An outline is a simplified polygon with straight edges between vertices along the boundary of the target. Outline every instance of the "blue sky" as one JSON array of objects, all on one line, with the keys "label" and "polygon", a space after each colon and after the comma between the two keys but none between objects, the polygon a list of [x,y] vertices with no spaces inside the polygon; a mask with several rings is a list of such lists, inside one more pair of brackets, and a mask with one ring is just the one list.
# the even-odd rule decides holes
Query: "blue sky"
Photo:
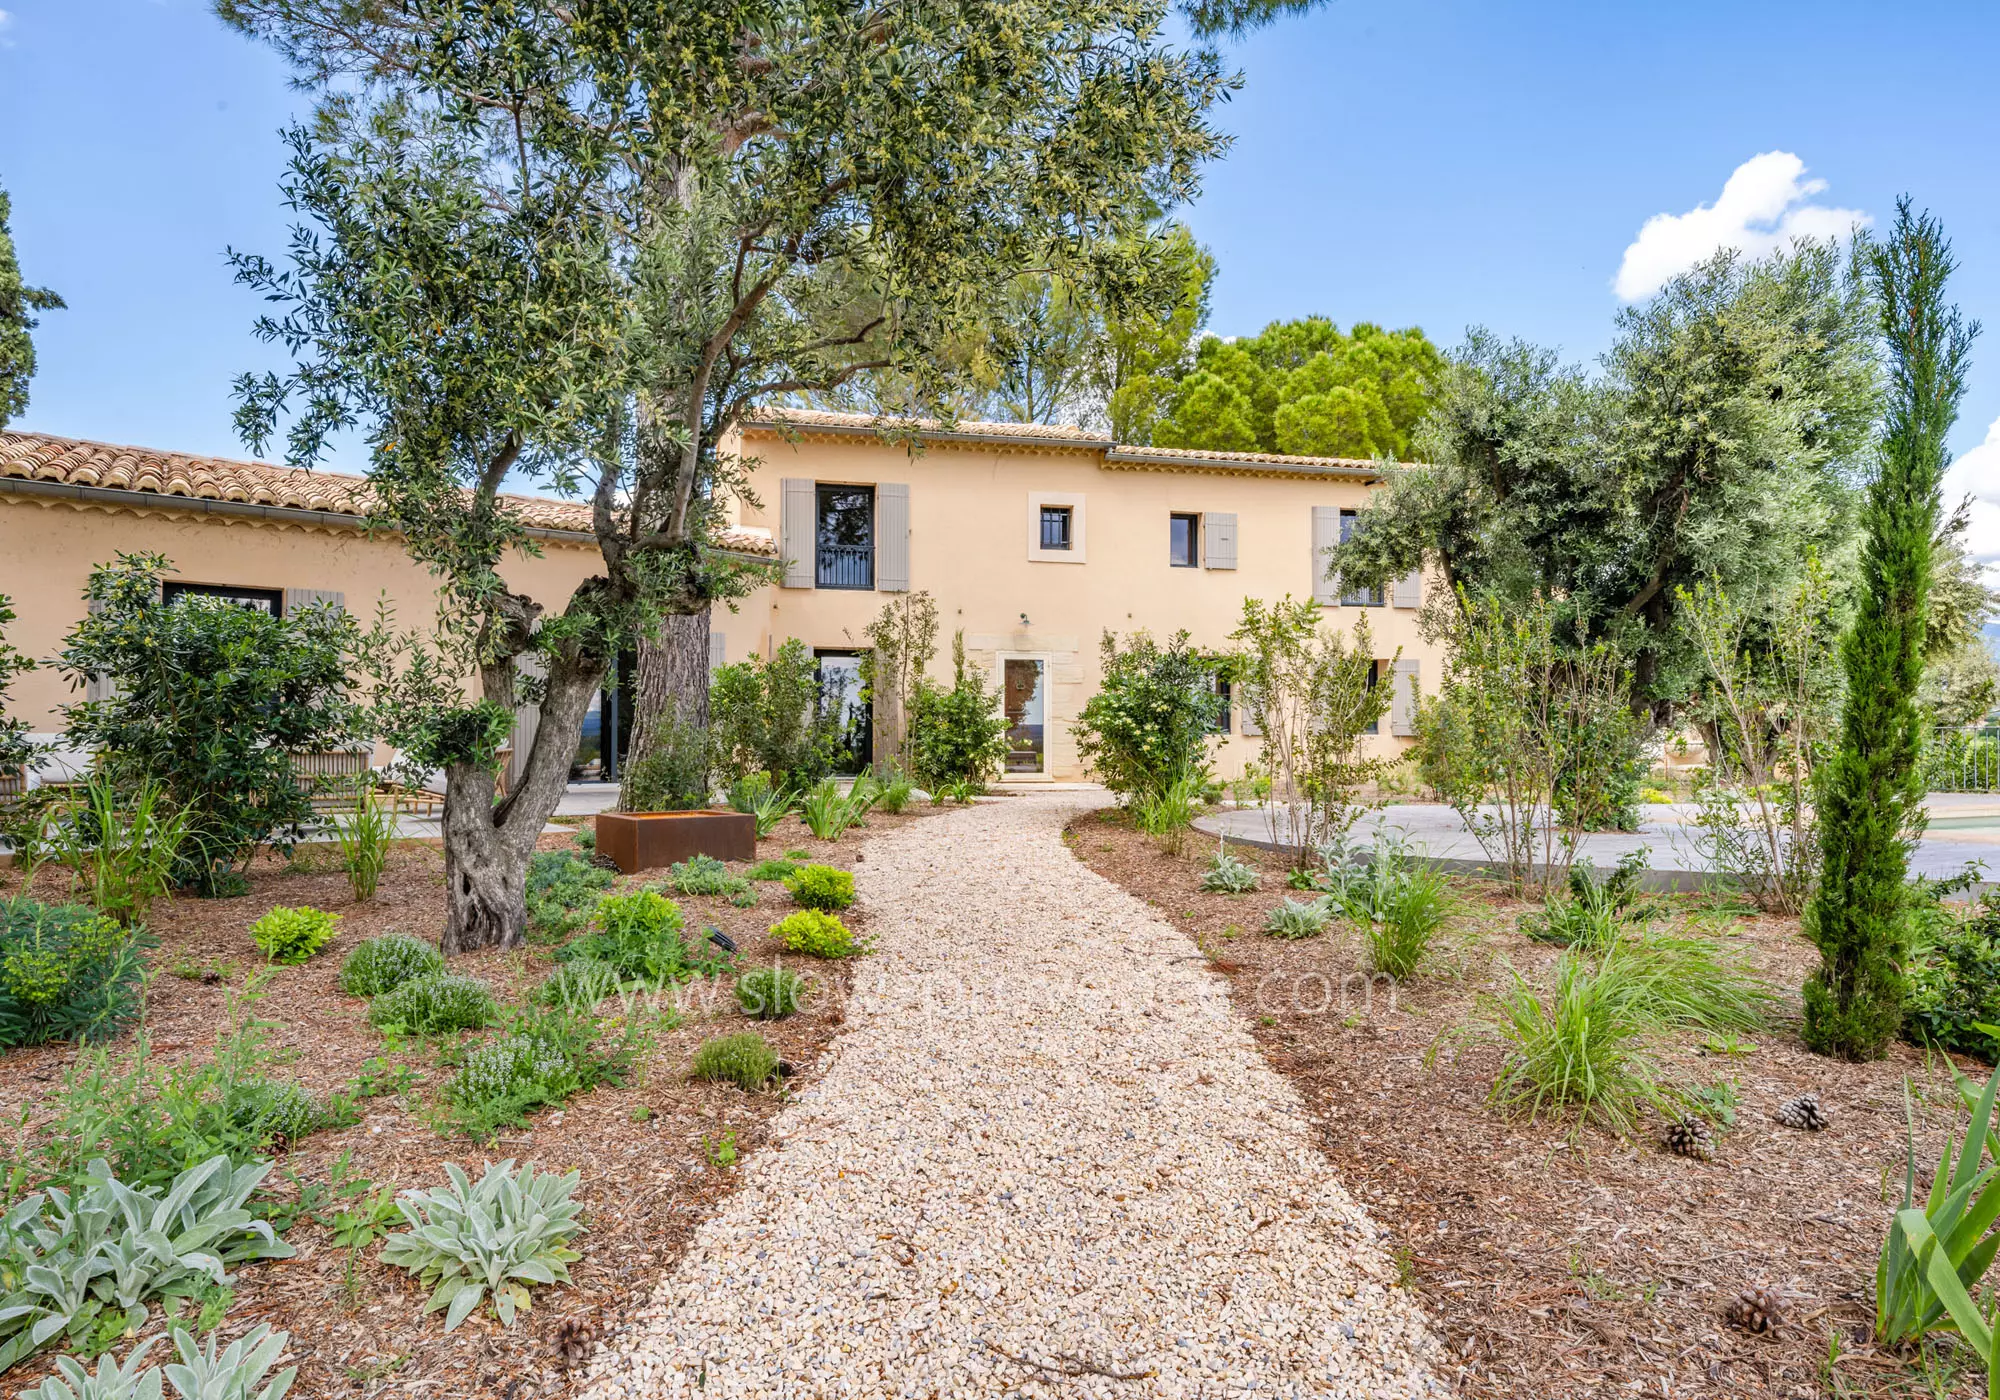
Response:
[{"label": "blue sky", "polygon": [[[1944,218],[1963,262],[1957,298],[1996,332],[1981,345],[1957,447],[1976,449],[2000,415],[2000,183],[1992,178],[1997,121],[1988,86],[2000,8],[1969,3],[1482,4],[1467,0],[1336,0],[1314,15],[1285,20],[1233,49],[1247,85],[1217,116],[1237,141],[1187,218],[1221,263],[1211,330],[1235,335],[1302,313],[1420,327],[1445,344],[1476,323],[1592,358],[1609,342],[1626,251],[1657,215],[1637,262],[1659,270],[1716,242],[1843,222],[1849,210],[1883,221],[1904,189]],[[282,252],[279,128],[301,104],[274,57],[222,29],[199,0],[0,0],[0,182],[12,192],[23,270],[69,300],[37,333],[42,366],[22,428],[196,452],[237,454],[228,387],[234,374],[275,362],[247,333],[259,304],[229,281],[224,247]],[[1982,496],[1981,551],[2000,559],[2000,432],[1957,473]]]}]

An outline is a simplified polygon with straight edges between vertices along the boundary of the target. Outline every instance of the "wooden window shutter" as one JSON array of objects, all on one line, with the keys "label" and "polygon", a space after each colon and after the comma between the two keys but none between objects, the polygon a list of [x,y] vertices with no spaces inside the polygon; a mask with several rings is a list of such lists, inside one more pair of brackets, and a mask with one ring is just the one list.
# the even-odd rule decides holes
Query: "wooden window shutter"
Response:
[{"label": "wooden window shutter", "polygon": [[1245,737],[1262,737],[1264,733],[1261,724],[1262,701],[1258,693],[1247,686],[1241,686],[1239,690],[1239,701],[1241,732]]},{"label": "wooden window shutter", "polygon": [[1204,544],[1203,561],[1206,568],[1233,570],[1237,568],[1237,516],[1233,513],[1208,512],[1203,515]]},{"label": "wooden window shutter", "polygon": [[1423,599],[1423,573],[1419,568],[1395,580],[1392,585],[1392,601],[1394,607],[1404,609],[1421,608]]},{"label": "wooden window shutter", "polygon": [[1419,668],[1419,660],[1399,658],[1394,664],[1394,675],[1390,709],[1390,726],[1392,735],[1407,737],[1415,735]]},{"label": "wooden window shutter", "polygon": [[709,647],[708,666],[711,673],[726,664],[726,635],[712,630],[709,637]]},{"label": "wooden window shutter", "polygon": [[788,588],[810,588],[814,586],[815,549],[817,527],[815,486],[813,480],[788,478],[781,480],[780,524],[780,552],[783,568],[781,586]]},{"label": "wooden window shutter", "polygon": [[878,483],[876,487],[876,590],[886,592],[908,592],[910,588],[909,538],[910,534],[909,485],[897,483]]},{"label": "wooden window shutter", "polygon": [[1327,606],[1339,605],[1339,584],[1328,575],[1327,552],[1339,543],[1341,517],[1338,507],[1314,506],[1312,510],[1312,595],[1315,602]]},{"label": "wooden window shutter", "polygon": [[336,612],[344,613],[344,593],[340,591],[297,588],[287,588],[284,592],[283,613],[289,617],[308,607],[324,605],[329,606]]}]

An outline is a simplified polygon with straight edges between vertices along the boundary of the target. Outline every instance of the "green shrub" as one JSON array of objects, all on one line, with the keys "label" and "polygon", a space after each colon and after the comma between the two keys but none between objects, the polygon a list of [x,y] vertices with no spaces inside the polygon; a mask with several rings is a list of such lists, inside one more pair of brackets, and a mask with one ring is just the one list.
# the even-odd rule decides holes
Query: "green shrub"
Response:
[{"label": "green shrub", "polygon": [[594,959],[580,958],[560,964],[535,990],[532,997],[538,1004],[588,1010],[620,991],[623,980],[617,968]]},{"label": "green shrub", "polygon": [[1135,825],[1143,832],[1158,839],[1170,854],[1179,854],[1201,804],[1201,778],[1194,774],[1185,774],[1159,789],[1143,789],[1131,795],[1131,807]]},{"label": "green shrub", "polygon": [[1209,744],[1216,737],[1222,702],[1217,687],[1218,663],[1191,648],[1188,631],[1179,631],[1163,647],[1143,630],[1130,636],[1123,651],[1108,630],[1102,640],[1101,681],[1073,727],[1079,753],[1090,773],[1112,791],[1127,799],[1162,793],[1184,780],[1193,779],[1189,792],[1197,797],[1209,765]]},{"label": "green shrub", "polygon": [[568,851],[537,852],[530,861],[526,882],[526,899],[531,925],[538,934],[550,939],[563,936],[582,926],[604,890],[614,882],[614,874]]},{"label": "green shrub", "polygon": [[45,905],[24,895],[0,900],[0,1048],[59,1040],[94,1041],[113,1037],[139,1017],[145,968],[141,954],[154,941],[141,931],[122,927],[112,918],[77,905]]},{"label": "green shrub", "polygon": [[529,1285],[567,1283],[569,1264],[582,1256],[568,1244],[583,1228],[572,1196],[581,1174],[538,1175],[531,1163],[517,1174],[512,1159],[489,1167],[476,1187],[455,1164],[446,1163],[447,1186],[402,1195],[397,1206],[410,1229],[391,1235],[383,1244],[382,1263],[409,1271],[433,1291],[424,1311],[446,1310],[445,1331],[452,1330],[486,1299],[502,1323],[511,1327],[518,1313],[530,1308]]},{"label": "green shrub", "polygon": [[360,943],[346,958],[340,971],[339,984],[341,991],[351,996],[375,997],[418,977],[442,973],[445,969],[445,959],[437,948],[406,934],[391,933]]},{"label": "green shrub", "polygon": [[298,965],[307,961],[333,939],[340,916],[308,907],[275,906],[253,924],[251,930],[254,941],[270,962],[285,965]]},{"label": "green shrub", "polygon": [[915,784],[909,777],[896,772],[881,783],[875,797],[874,807],[888,814],[899,814],[905,810],[915,789]]},{"label": "green shrub", "polygon": [[573,839],[576,846],[585,851],[594,851],[596,846],[596,839],[594,829],[587,827],[577,827],[573,834]]},{"label": "green shrub", "polygon": [[947,690],[920,676],[910,705],[909,722],[913,777],[934,794],[949,785],[962,782],[981,784],[999,772],[1008,750],[1008,721],[996,693],[990,689],[982,673],[966,665],[962,630],[954,636],[954,684]]},{"label": "green shrub", "polygon": [[841,706],[822,705],[817,662],[802,640],[789,638],[768,661],[756,658],[718,668],[711,677],[710,708],[717,767],[734,783],[754,773],[767,773],[774,789],[799,790],[810,787],[830,771],[839,746]]},{"label": "green shrub", "polygon": [[625,765],[620,796],[620,808],[629,812],[677,811],[703,808],[709,803],[713,752],[709,731],[681,720],[677,706],[670,706],[668,711],[656,716],[646,751]]},{"label": "green shrub", "polygon": [[843,958],[866,951],[866,945],[858,940],[837,917],[817,909],[801,909],[772,924],[770,934],[781,941],[788,950],[825,958]]},{"label": "green shrub", "polygon": [[1903,1037],[1919,1044],[1930,1044],[1992,1062],[1996,1051],[1994,1040],[1980,1025],[2000,1025],[2000,899],[1988,894],[1971,917],[1962,922],[1943,917],[1941,930],[1919,939],[1913,949],[1909,977],[1910,991],[1902,1028]]},{"label": "green shrub", "polygon": [[411,1034],[437,1034],[484,1028],[496,1020],[499,1007],[486,983],[460,973],[442,972],[413,978],[376,997],[369,1010],[370,1024],[383,1029],[394,1027]]},{"label": "green shrub", "polygon": [[1224,843],[1219,846],[1199,884],[1200,891],[1239,894],[1254,891],[1259,887],[1260,877],[1256,868],[1232,853]]},{"label": "green shrub", "polygon": [[684,919],[679,906],[651,889],[603,898],[595,911],[593,931],[568,943],[557,955],[562,961],[591,960],[616,968],[620,976],[658,986],[700,975],[714,975],[727,965],[726,961],[711,954],[703,941],[688,942],[684,936]]},{"label": "green shrub", "polygon": [[291,753],[330,750],[350,741],[349,660],[359,636],[354,619],[330,607],[289,610],[283,615],[194,594],[161,606],[161,582],[172,566],[160,555],[126,555],[91,572],[86,592],[90,607],[65,640],[60,666],[74,677],[96,676],[113,682],[105,698],[69,707],[64,717],[69,743],[101,755],[105,775],[124,789],[145,781],[158,782],[166,808],[185,811],[188,826],[175,863],[175,882],[210,896],[241,887],[243,866],[265,845],[285,850],[316,820],[311,786],[299,784]]},{"label": "green shrub", "polygon": [[1292,940],[1312,937],[1324,931],[1330,920],[1330,912],[1324,900],[1315,900],[1304,903],[1287,898],[1285,902],[1268,912],[1263,930],[1267,935]]},{"label": "green shrub", "polygon": [[760,861],[745,872],[745,877],[752,881],[782,881],[794,873],[799,867],[796,862],[786,859],[777,859],[773,858]]},{"label": "green shrub", "polygon": [[794,901],[807,909],[830,911],[845,909],[854,903],[854,876],[849,872],[821,864],[809,864],[795,870],[784,882]]},{"label": "green shrub", "polygon": [[459,1073],[445,1086],[445,1097],[458,1112],[459,1127],[475,1136],[485,1136],[497,1127],[522,1121],[534,1109],[562,1104],[572,1095],[607,1076],[599,1073],[592,1052],[597,1029],[588,1014],[557,1012],[533,1022],[524,1022],[512,1033],[494,1038],[470,1050]]},{"label": "green shrub", "polygon": [[761,1035],[755,1032],[744,1032],[710,1039],[700,1046],[693,1060],[692,1073],[695,1078],[708,1081],[733,1083],[748,1091],[760,1090],[777,1075],[779,1057]]},{"label": "green shrub", "polygon": [[740,975],[735,983],[735,992],[739,1005],[745,1013],[755,1018],[769,1020],[781,1019],[797,1012],[803,999],[805,983],[798,974],[775,967],[753,969]]},{"label": "green shrub", "polygon": [[669,867],[669,882],[677,893],[692,896],[733,897],[750,890],[750,881],[743,876],[731,874],[724,862],[711,856],[697,855],[689,860]]},{"label": "green shrub", "polygon": [[314,1132],[353,1120],[345,1105],[325,1105],[300,1083],[284,1080],[255,1080],[233,1087],[228,1096],[228,1110],[236,1126],[252,1141],[273,1147],[289,1147]]}]

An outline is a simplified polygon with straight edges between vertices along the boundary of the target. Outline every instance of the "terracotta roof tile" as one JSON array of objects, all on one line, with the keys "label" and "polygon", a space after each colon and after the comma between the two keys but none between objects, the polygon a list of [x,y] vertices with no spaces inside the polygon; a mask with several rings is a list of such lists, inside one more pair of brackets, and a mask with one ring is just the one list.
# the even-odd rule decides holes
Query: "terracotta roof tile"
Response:
[{"label": "terracotta roof tile", "polygon": [[836,412],[787,407],[765,410],[746,425],[752,430],[775,431],[788,427],[801,432],[822,431],[840,433],[892,433],[914,429],[920,436],[947,438],[979,438],[1010,441],[1028,440],[1087,447],[1110,447],[1112,439],[1069,424],[1018,423],[964,420],[948,425],[933,419],[896,419],[864,413]]},{"label": "terracotta roof tile", "polygon": [[[339,473],[106,444],[32,433],[0,432],[0,476],[104,489],[324,512],[360,518],[369,513],[374,492],[364,478]],[[503,497],[532,528],[587,534],[592,529],[590,508],[582,503],[547,498],[510,495]],[[762,555],[776,555],[770,532],[752,526],[724,531],[716,541],[722,548]]]}]

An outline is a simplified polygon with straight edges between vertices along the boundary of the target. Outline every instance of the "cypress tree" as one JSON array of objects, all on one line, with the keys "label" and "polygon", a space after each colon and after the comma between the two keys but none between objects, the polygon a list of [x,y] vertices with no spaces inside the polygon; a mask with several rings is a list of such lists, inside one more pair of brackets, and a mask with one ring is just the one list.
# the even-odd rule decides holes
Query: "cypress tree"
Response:
[{"label": "cypress tree", "polygon": [[1823,961],[1804,987],[1804,1039],[1818,1053],[1856,1060],[1878,1056],[1900,1027],[1905,987],[1907,854],[1923,828],[1923,784],[1918,763],[1922,731],[1914,697],[1922,671],[1926,609],[1948,436],[1964,391],[1970,343],[1979,330],[1943,299],[1954,261],[1939,224],[1929,215],[1914,216],[1905,196],[1890,237],[1864,250],[1877,299],[1890,372],[1876,470],[1867,498],[1861,590],[1852,629],[1843,641],[1842,658],[1848,685],[1840,748],[1822,775],[1819,809],[1824,871],[1805,921]]}]

